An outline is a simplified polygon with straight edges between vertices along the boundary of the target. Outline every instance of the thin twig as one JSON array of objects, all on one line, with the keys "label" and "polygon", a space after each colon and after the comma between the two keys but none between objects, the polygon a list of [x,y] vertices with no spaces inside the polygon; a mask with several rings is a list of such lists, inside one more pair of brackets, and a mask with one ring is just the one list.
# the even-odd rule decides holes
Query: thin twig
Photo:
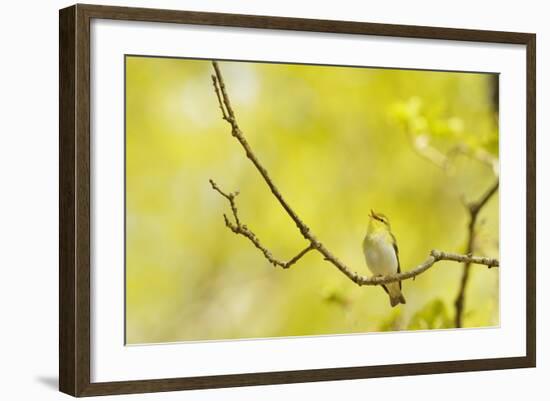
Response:
[{"label": "thin twig", "polygon": [[254,245],[257,248],[262,252],[264,256],[272,265],[281,267],[285,269],[293,265],[307,253],[313,249],[313,246],[310,244],[287,262],[282,261],[274,257],[272,253],[265,247],[261,243],[257,236],[245,225],[241,223],[238,214],[238,210],[235,202],[235,198],[238,194],[238,192],[226,193],[220,189],[218,185],[212,179],[210,180],[211,187],[229,201],[234,220],[232,223],[225,214],[223,215],[226,226],[233,232],[249,239]]},{"label": "thin twig", "polygon": [[336,267],[352,281],[359,285],[379,285],[409,279],[415,277],[429,269],[437,262],[445,260],[450,261],[475,263],[491,267],[500,265],[498,260],[468,255],[461,255],[442,252],[433,250],[427,260],[412,270],[402,273],[388,276],[368,277],[360,275],[342,262],[322,244],[286,201],[279,190],[270,177],[267,170],[260,162],[252,150],[239,127],[230,101],[220,69],[216,61],[212,61],[215,73],[212,77],[213,83],[223,118],[231,127],[231,133],[239,142],[243,148],[247,157],[254,165],[275,197],[293,221],[304,238],[309,242],[308,246],[287,262],[276,259],[269,250],[262,245],[256,235],[245,225],[241,223],[238,217],[238,210],[235,203],[235,197],[237,193],[224,193],[215,182],[210,180],[212,187],[230,202],[235,223],[231,222],[224,214],[225,225],[232,231],[249,239],[263,254],[268,261],[274,265],[286,268],[290,267],[311,250],[315,250],[321,254],[324,259]]},{"label": "thin twig", "polygon": [[216,95],[218,100],[218,103],[222,113],[222,118],[227,121],[228,121],[228,117],[221,98],[220,92],[218,86],[216,82],[216,79],[213,75],[212,77],[213,83],[215,90]]}]

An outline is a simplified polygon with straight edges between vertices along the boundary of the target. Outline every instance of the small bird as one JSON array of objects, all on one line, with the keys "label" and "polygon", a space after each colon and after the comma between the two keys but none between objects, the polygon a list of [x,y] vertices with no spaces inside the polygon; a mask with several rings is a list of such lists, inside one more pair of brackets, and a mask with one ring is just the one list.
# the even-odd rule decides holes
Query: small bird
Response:
[{"label": "small bird", "polygon": [[[396,240],[391,231],[389,220],[384,214],[376,213],[372,210],[369,216],[369,224],[367,229],[367,233],[363,241],[363,250],[368,268],[374,276],[385,276],[400,273],[400,266],[398,250]],[[390,298],[390,304],[393,307],[399,304],[405,304],[406,302],[401,290],[401,281],[381,285],[388,294]]]}]

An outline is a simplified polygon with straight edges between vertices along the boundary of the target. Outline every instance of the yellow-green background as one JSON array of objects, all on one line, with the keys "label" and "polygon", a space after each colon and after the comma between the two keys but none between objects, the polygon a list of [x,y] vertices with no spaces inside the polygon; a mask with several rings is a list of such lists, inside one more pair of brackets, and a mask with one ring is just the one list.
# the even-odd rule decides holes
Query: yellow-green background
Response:
[{"label": "yellow-green background", "polygon": [[[306,335],[452,327],[462,265],[444,261],[416,279],[402,283],[407,304],[393,309],[381,287],[358,287],[317,254],[312,252],[288,271],[272,267],[245,237],[234,235],[224,226],[222,214],[230,212],[227,201],[211,189],[208,179],[212,178],[226,191],[240,190],[237,200],[241,218],[279,258],[288,259],[307,244],[246,157],[221,116],[211,80],[212,67],[209,61],[131,56],[126,58],[126,342],[132,343]],[[371,208],[388,216],[399,245],[403,271],[423,262],[431,249],[465,252],[467,214],[460,198],[475,199],[494,182],[494,173],[478,160],[458,156],[448,174],[415,152],[410,140],[421,134],[443,152],[459,144],[498,156],[497,115],[491,102],[492,76],[479,74],[234,62],[219,62],[241,129],[289,203],[329,249],[354,269],[368,275],[361,246]],[[466,296],[465,327],[499,325],[498,270],[474,265]],[[498,193],[481,213],[475,253],[498,257]]]}]

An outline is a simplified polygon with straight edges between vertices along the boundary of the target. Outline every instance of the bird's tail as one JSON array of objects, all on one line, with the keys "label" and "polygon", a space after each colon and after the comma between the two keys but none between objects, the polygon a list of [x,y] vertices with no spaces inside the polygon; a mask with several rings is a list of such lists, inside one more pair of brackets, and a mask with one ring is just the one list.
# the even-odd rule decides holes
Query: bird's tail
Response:
[{"label": "bird's tail", "polygon": [[390,303],[393,308],[399,304],[406,304],[406,301],[403,295],[401,294],[398,295],[400,296],[394,297],[390,296]]},{"label": "bird's tail", "polygon": [[388,285],[388,291],[390,298],[390,303],[393,308],[399,304],[406,304],[406,301],[402,293],[400,288],[399,283],[392,283],[392,285]]}]

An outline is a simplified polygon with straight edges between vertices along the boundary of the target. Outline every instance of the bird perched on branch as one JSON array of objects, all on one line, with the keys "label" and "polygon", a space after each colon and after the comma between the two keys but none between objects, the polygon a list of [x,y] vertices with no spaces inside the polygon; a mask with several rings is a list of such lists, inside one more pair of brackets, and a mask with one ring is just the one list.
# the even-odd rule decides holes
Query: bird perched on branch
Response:
[{"label": "bird perched on branch", "polygon": [[[363,250],[368,268],[374,276],[386,276],[400,273],[400,266],[398,250],[396,240],[391,231],[389,220],[385,215],[376,213],[372,209],[369,218],[369,223],[366,236],[363,241]],[[401,281],[384,284],[382,286],[389,296],[391,306],[393,307],[399,304],[405,304],[406,302],[401,289]]]}]

